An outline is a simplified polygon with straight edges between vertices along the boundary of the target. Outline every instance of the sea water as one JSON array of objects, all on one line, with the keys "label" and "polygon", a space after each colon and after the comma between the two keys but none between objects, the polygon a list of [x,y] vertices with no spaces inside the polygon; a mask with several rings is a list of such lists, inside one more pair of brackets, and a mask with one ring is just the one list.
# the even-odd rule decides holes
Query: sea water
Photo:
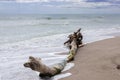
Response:
[{"label": "sea water", "polygon": [[[37,15],[0,15],[0,80],[39,80],[39,78],[34,71],[31,70],[23,67],[23,63],[27,61],[29,56],[40,57],[47,66],[51,65],[55,63],[57,63],[66,58],[67,55],[57,55],[57,53],[67,52],[68,54],[68,49],[62,44],[68,39],[67,36],[75,31],[80,28],[82,28],[81,32],[82,32],[84,38],[83,41],[84,43],[88,43],[108,38],[114,37],[108,34],[112,34],[119,33],[120,31],[120,15],[118,14],[55,14],[41,15],[35,14]],[[59,77],[55,78],[58,79],[58,78]]]}]

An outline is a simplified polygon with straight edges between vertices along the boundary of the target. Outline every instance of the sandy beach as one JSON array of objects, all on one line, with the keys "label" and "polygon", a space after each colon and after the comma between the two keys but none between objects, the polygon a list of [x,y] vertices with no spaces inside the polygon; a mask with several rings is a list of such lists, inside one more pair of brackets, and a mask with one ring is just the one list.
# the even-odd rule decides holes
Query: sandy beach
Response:
[{"label": "sandy beach", "polygon": [[[0,80],[47,80],[39,78],[39,72],[43,74],[50,75],[50,76],[55,75],[48,80],[120,80],[120,69],[118,70],[120,67],[120,0],[0,0]],[[78,49],[77,47],[80,40],[86,45]],[[71,49],[69,49],[67,44],[64,44],[67,40],[70,45],[73,45]],[[79,33],[77,33],[77,36],[75,32],[79,32],[79,28],[81,33],[83,36],[83,40]],[[37,61],[33,58],[41,58],[40,63],[37,59]],[[73,59],[75,59],[66,65],[62,64],[68,62]],[[29,61],[29,56],[33,56],[31,58],[35,60]],[[69,40],[72,33],[73,34],[71,40]],[[61,74],[56,74],[61,71]],[[46,65],[41,66],[42,63]],[[48,68],[52,66],[54,68]],[[29,63],[25,65],[25,63]]]},{"label": "sandy beach", "polygon": [[63,80],[120,80],[120,70],[116,69],[117,64],[120,64],[120,37],[114,37],[116,38],[112,38],[99,41],[87,44],[83,47],[79,49],[75,57],[75,60],[72,62],[76,64],[75,65],[73,68],[68,71],[66,71],[72,73],[72,76],[64,78],[65,79],[60,79]]}]

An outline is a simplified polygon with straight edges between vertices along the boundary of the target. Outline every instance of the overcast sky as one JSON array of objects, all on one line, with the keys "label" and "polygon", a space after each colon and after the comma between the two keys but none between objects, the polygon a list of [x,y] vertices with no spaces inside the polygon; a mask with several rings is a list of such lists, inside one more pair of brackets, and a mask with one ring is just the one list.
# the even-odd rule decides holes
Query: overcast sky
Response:
[{"label": "overcast sky", "polygon": [[0,0],[0,14],[85,14],[83,13],[87,14],[92,13],[111,14],[115,13],[120,14],[120,0]]}]

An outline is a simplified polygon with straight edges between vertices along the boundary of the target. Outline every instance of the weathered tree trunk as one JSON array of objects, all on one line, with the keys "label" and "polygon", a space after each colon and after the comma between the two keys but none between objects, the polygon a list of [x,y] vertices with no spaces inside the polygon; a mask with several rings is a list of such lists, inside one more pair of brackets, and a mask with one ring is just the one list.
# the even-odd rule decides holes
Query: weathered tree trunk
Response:
[{"label": "weathered tree trunk", "polygon": [[74,58],[74,57],[76,53],[78,48],[77,49],[77,44],[76,39],[75,37],[71,43],[71,48],[69,52],[69,54],[67,58],[67,62],[69,62],[75,59]]}]

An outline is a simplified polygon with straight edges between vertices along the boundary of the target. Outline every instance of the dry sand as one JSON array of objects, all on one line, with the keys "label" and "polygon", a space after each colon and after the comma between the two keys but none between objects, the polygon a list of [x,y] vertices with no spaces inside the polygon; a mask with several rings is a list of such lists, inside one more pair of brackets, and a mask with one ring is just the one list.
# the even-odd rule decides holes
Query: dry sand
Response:
[{"label": "dry sand", "polygon": [[120,37],[115,37],[117,38],[105,39],[107,40],[98,41],[93,43],[87,44],[83,47],[79,49],[75,57],[75,60],[73,61],[75,64],[75,66],[71,69],[68,71],[66,72],[71,72],[72,74],[72,76],[64,78],[65,79],[60,79],[63,80],[120,80],[120,70],[116,69],[117,64],[120,64]]}]

